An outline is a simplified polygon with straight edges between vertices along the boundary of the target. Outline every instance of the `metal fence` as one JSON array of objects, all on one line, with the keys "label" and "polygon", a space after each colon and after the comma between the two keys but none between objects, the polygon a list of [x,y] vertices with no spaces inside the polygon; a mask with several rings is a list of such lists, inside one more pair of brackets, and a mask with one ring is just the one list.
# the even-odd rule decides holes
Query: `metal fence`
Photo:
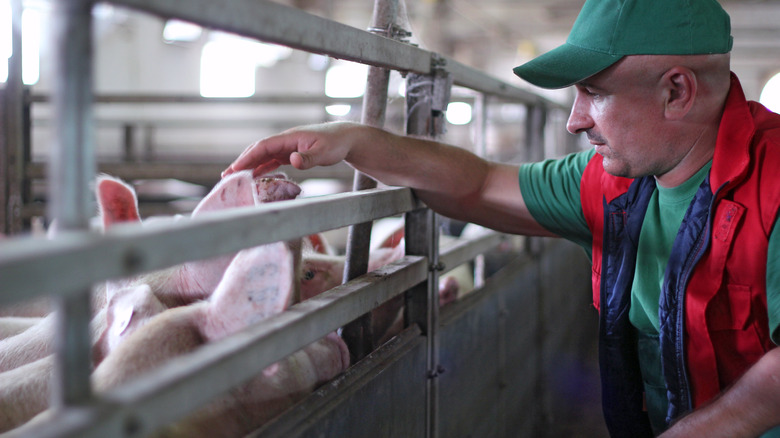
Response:
[{"label": "metal fence", "polygon": [[[36,428],[34,436],[145,436],[160,426],[176,420],[270,365],[341,326],[345,337],[357,357],[367,356],[373,349],[358,332],[372,306],[406,292],[406,319],[425,340],[426,369],[435,374],[438,364],[438,278],[441,266],[455,267],[496,246],[503,239],[497,233],[461,243],[440,255],[436,219],[406,188],[373,189],[373,181],[357,173],[353,192],[215,213],[178,223],[148,227],[123,227],[98,235],[87,228],[92,212],[89,185],[94,178],[96,166],[89,134],[93,128],[90,27],[92,0],[59,0],[56,5],[58,79],[52,96],[57,144],[52,150],[48,172],[48,215],[63,231],[53,240],[22,238],[7,240],[0,255],[0,306],[41,296],[55,296],[58,301],[58,350],[52,406],[56,415]],[[244,336],[208,345],[107,394],[94,394],[90,386],[89,296],[92,284],[277,241],[289,239],[352,225],[347,251],[346,283],[247,330]],[[371,65],[363,108],[363,122],[377,126],[384,124],[388,69],[404,72],[410,84],[429,87],[422,102],[408,102],[408,134],[436,136],[453,83],[482,93],[481,98],[495,97],[529,105],[528,141],[535,149],[542,149],[546,111],[560,107],[533,94],[511,86],[446,57],[399,41],[394,23],[398,0],[376,0],[373,27],[366,32],[266,0],[116,0],[109,2],[166,18],[179,18],[206,26],[296,48]],[[406,213],[407,257],[382,268],[381,275],[366,276],[370,222],[378,218]],[[425,381],[427,436],[438,437],[437,378]]]}]

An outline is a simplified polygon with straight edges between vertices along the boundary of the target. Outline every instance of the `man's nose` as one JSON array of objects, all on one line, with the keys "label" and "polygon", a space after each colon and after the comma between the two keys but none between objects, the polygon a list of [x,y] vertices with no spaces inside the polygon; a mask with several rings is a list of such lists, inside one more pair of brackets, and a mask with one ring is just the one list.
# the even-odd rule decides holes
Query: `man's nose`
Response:
[{"label": "man's nose", "polygon": [[581,99],[575,98],[566,127],[569,132],[573,134],[578,134],[593,127],[593,120],[589,115]]}]

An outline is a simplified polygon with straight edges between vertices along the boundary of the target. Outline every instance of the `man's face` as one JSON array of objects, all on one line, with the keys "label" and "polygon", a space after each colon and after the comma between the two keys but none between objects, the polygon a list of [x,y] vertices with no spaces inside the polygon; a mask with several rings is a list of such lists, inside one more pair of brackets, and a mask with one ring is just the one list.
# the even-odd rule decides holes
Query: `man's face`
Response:
[{"label": "man's face", "polygon": [[664,130],[663,107],[663,96],[659,93],[652,75],[642,69],[631,57],[627,57],[605,70],[575,85],[576,96],[567,125],[567,130],[572,133],[585,133],[598,154],[602,155],[604,170],[613,175],[632,178],[649,175],[660,175],[669,170],[669,147]]}]

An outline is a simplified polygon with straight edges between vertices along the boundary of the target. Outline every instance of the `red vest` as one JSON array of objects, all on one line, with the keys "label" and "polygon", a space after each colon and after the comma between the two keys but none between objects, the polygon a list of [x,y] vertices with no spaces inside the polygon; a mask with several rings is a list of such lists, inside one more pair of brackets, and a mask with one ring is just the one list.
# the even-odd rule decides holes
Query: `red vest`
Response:
[{"label": "red vest", "polygon": [[[662,355],[664,366],[677,360],[687,374],[693,408],[697,407],[708,401],[733,382],[773,346],[769,336],[766,297],[766,272],[768,240],[780,206],[780,117],[754,102],[747,102],[737,77],[732,75],[731,86],[720,125],[712,167],[708,180],[712,196],[710,205],[704,208],[705,214],[695,217],[686,217],[685,221],[700,221],[704,238],[698,243],[692,240],[683,253],[673,254],[669,261],[698,258],[691,271],[685,275],[683,313],[680,320],[684,322],[683,358],[663,358],[663,355],[681,354],[663,348]],[[628,192],[633,179],[614,177],[604,171],[600,154],[596,154],[586,167],[581,182],[581,199],[584,215],[594,237],[592,246],[593,262],[592,281],[594,305],[602,312],[600,302],[603,293],[602,280],[610,271],[635,267],[603,267],[604,229],[606,223],[617,218],[605,217],[605,208],[611,201]]]}]

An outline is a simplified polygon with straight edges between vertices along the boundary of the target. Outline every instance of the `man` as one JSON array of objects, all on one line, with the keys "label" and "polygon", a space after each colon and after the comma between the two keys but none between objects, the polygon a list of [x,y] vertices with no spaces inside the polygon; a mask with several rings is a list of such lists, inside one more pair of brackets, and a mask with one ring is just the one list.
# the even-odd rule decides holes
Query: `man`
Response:
[{"label": "man", "polygon": [[517,75],[543,88],[576,87],[576,95],[567,127],[571,133],[585,133],[595,148],[552,161],[517,166],[488,162],[460,149],[427,140],[408,138],[357,124],[329,124],[294,129],[250,145],[225,172],[253,167],[258,175],[287,162],[300,169],[343,161],[387,184],[412,187],[427,205],[444,215],[511,233],[564,237],[582,245],[592,258],[594,303],[600,314],[600,359],[604,416],[612,436],[657,436],[757,437],[780,423],[780,300],[780,232],[773,232],[780,203],[780,117],[745,99],[738,79],[728,71],[731,41],[729,17],[715,0],[587,0],[565,44],[515,69]]}]

